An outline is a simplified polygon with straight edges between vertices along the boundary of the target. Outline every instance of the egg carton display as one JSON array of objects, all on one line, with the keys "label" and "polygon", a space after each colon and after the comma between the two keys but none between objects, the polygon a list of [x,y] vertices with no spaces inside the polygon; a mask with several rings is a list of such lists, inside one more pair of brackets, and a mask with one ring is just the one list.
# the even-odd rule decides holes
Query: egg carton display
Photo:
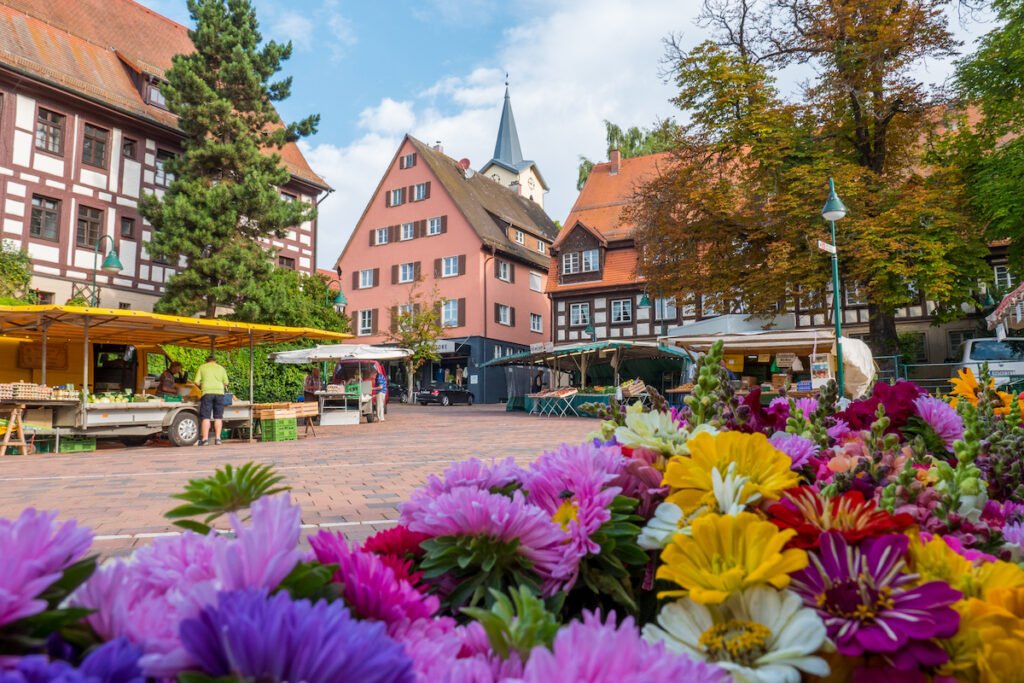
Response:
[{"label": "egg carton display", "polygon": [[11,385],[11,394],[9,398],[15,400],[52,400],[52,389],[47,386],[31,383],[19,382]]}]

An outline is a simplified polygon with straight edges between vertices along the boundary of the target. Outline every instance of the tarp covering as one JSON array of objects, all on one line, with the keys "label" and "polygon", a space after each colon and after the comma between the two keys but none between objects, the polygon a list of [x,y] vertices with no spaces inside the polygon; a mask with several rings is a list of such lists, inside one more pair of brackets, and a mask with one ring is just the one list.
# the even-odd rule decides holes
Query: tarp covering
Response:
[{"label": "tarp covering", "polygon": [[536,351],[526,351],[489,361],[483,366],[504,365],[544,364],[554,359],[596,352],[607,356],[615,350],[622,350],[624,360],[631,358],[651,358],[669,356],[687,356],[679,349],[653,342],[637,341],[601,341],[597,342],[559,345]]},{"label": "tarp covering", "polygon": [[377,346],[362,344],[339,344],[335,345],[321,345],[314,348],[277,352],[270,355],[277,363],[300,364],[327,361],[352,360],[376,360],[380,361],[395,360],[404,360],[413,354],[411,350],[397,347]]},{"label": "tarp covering", "polygon": [[43,305],[39,306],[0,306],[0,336],[40,339],[45,332],[49,340],[83,340],[88,327],[88,340],[97,343],[164,344],[200,348],[212,348],[223,350],[245,347],[251,344],[278,343],[302,339],[338,341],[353,338],[350,334],[306,328],[253,324],[222,320],[163,315],[139,311],[88,307]]},{"label": "tarp covering", "polygon": [[795,329],[795,314],[789,313],[767,318],[756,317],[752,318],[744,314],[727,314],[705,319],[684,325],[670,327],[664,336],[671,337],[682,335],[690,336],[695,335],[728,334],[769,330],[778,331]]}]

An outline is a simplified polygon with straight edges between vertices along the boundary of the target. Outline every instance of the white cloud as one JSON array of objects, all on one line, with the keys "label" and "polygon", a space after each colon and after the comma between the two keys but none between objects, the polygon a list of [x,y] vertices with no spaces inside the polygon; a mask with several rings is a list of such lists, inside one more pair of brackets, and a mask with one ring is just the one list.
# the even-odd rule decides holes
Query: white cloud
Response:
[{"label": "white cloud", "polygon": [[280,36],[282,40],[292,42],[296,49],[305,51],[312,50],[314,34],[314,23],[306,16],[293,12],[285,12],[276,19],[272,31],[273,35]]},{"label": "white cloud", "polygon": [[359,114],[359,126],[375,133],[394,134],[400,134],[412,129],[416,119],[413,109],[413,103],[409,101],[398,102],[386,96],[377,107],[368,107]]}]

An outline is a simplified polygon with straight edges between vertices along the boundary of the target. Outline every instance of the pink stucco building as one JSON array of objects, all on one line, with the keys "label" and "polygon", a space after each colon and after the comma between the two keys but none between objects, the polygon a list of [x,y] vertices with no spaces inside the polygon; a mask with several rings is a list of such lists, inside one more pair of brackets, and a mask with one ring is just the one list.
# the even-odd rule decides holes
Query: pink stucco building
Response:
[{"label": "pink stucco building", "polygon": [[[545,291],[549,259],[548,252],[558,230],[537,201],[524,196],[524,186],[514,180],[510,186],[474,171],[437,149],[407,135],[399,146],[337,262],[355,332],[362,343],[387,343],[395,314],[409,303],[412,289],[431,296],[435,286],[441,301],[441,320],[448,333],[440,346],[444,359],[422,369],[420,383],[440,379],[460,368],[477,401],[492,402],[504,396],[505,383],[499,368],[480,368],[481,364],[500,355],[509,355],[550,339],[549,304]],[[496,159],[507,131],[504,113]]]}]

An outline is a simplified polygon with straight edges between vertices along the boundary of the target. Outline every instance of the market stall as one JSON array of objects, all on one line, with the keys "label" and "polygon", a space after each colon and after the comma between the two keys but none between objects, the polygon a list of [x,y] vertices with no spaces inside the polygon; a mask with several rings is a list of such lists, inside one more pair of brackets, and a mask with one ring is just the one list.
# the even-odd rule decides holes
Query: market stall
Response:
[{"label": "market stall", "polygon": [[[150,356],[164,358],[163,344],[213,350],[250,349],[249,400],[225,405],[224,424],[249,427],[250,439],[252,432],[252,351],[256,345],[292,341],[299,339],[336,340],[351,338],[348,334],[303,328],[251,324],[155,314],[138,311],[68,306],[0,306],[0,386],[11,385],[11,399],[0,398],[0,406],[19,405],[26,416],[22,421],[31,429],[45,430],[56,437],[95,442],[95,437],[141,438],[165,431],[175,445],[191,445],[198,438],[198,407],[181,396],[155,396],[144,393],[154,378],[149,376]],[[13,393],[27,390],[17,384],[33,386],[61,404],[45,406],[32,400],[14,399]],[[28,416],[33,410],[40,410],[36,426]]]},{"label": "market stall", "polygon": [[366,416],[368,421],[373,421],[373,385],[365,380],[381,361],[406,360],[413,352],[403,348],[357,344],[319,345],[315,348],[278,352],[270,355],[276,362],[292,364],[335,363],[335,371],[323,390],[316,392],[319,404],[320,421],[322,425],[358,424],[361,416]]}]

